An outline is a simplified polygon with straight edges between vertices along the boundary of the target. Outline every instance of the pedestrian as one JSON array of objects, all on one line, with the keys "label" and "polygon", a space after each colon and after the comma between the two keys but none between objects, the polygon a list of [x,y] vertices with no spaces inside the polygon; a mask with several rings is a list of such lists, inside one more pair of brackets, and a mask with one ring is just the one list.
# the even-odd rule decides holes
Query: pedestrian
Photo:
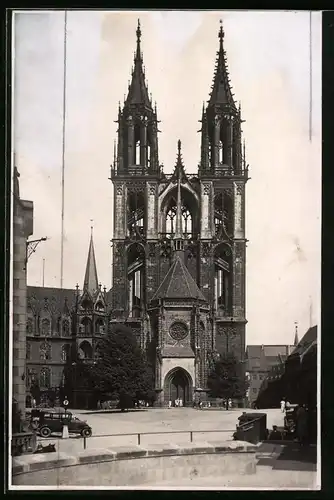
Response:
[{"label": "pedestrian", "polygon": [[228,400],[228,406],[230,410],[232,407],[232,400],[230,397]]},{"label": "pedestrian", "polygon": [[303,446],[306,444],[308,431],[308,416],[306,406],[307,405],[303,404],[298,407],[297,411],[296,420],[296,432],[298,440],[301,446]]},{"label": "pedestrian", "polygon": [[286,402],[284,397],[283,397],[280,403],[281,412],[284,413],[286,408]]},{"label": "pedestrian", "polygon": [[269,439],[272,440],[282,440],[282,435],[280,431],[278,431],[278,429],[276,425],[274,425],[272,430],[269,435]]},{"label": "pedestrian", "polygon": [[169,400],[168,405],[169,408],[173,407],[172,406],[172,402],[173,401]]}]

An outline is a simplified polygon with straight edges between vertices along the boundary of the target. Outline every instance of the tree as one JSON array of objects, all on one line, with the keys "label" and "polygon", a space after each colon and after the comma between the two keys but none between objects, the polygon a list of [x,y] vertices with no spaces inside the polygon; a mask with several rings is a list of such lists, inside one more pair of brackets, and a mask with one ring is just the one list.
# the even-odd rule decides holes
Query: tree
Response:
[{"label": "tree", "polygon": [[[249,385],[248,380],[244,372],[242,364],[238,360],[232,353],[227,353],[217,359],[214,363],[208,378],[208,385],[210,397],[221,398],[225,399],[227,404],[229,398],[244,398]],[[226,409],[229,407],[226,403]]]},{"label": "tree", "polygon": [[145,356],[138,345],[135,336],[130,328],[121,324],[116,324],[110,328],[107,334],[100,342],[99,357],[96,363],[92,368],[91,373],[92,379],[95,384],[95,391],[101,394],[107,394],[116,399],[119,399],[119,405],[122,411],[132,406],[134,402],[139,399],[147,399],[152,396],[153,386],[153,372]]}]

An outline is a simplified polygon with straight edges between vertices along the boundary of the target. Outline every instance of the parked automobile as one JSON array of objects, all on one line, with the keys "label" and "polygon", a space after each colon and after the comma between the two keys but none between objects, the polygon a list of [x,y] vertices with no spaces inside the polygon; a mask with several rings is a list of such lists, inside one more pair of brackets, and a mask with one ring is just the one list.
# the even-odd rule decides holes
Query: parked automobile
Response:
[{"label": "parked automobile", "polygon": [[67,424],[69,433],[79,434],[85,437],[90,437],[92,434],[92,429],[86,421],[80,419],[69,411],[63,411],[59,412],[39,410],[32,410],[30,425],[34,429],[43,437],[48,438],[53,432],[61,433],[65,424]]}]

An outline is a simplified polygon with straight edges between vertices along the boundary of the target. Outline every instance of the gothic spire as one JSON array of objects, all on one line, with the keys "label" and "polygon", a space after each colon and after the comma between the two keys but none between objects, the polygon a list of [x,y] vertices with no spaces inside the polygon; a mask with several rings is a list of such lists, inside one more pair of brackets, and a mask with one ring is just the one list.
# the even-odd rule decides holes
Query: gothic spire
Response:
[{"label": "gothic spire", "polygon": [[218,35],[219,41],[219,49],[217,55],[214,75],[211,94],[210,93],[209,105],[229,105],[236,109],[236,107],[231,89],[229,75],[227,67],[226,51],[225,53],[223,42],[225,34],[223,28],[222,21],[220,21],[220,27]]},{"label": "gothic spire", "polygon": [[143,59],[141,49],[141,34],[140,21],[138,18],[138,23],[136,33],[137,39],[137,43],[136,50],[134,58],[134,67],[132,73],[132,78],[131,82],[129,86],[128,95],[125,102],[125,105],[136,105],[140,104],[152,110],[152,106],[149,97],[149,95],[145,80],[145,75],[143,65]]},{"label": "gothic spire", "polygon": [[99,288],[98,283],[97,268],[96,264],[94,247],[93,238],[93,226],[91,226],[91,235],[88,255],[85,274],[84,281],[84,285],[83,290],[89,292],[90,295],[93,296]]},{"label": "gothic spire", "polygon": [[295,322],[295,333],[294,342],[294,346],[297,346],[299,342],[298,333],[298,324],[299,323]]},{"label": "gothic spire", "polygon": [[175,239],[182,239],[182,217],[181,188],[182,162],[181,151],[181,142],[182,141],[178,140],[178,151],[176,168],[177,180],[177,203],[176,222]]}]

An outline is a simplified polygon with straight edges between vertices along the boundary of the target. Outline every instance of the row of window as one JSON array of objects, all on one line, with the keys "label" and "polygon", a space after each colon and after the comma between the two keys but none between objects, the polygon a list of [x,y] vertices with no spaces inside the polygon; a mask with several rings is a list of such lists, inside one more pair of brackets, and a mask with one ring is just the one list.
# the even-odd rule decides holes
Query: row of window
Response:
[{"label": "row of window", "polygon": [[[52,343],[45,341],[40,344],[39,349],[39,359],[42,361],[52,361]],[[80,359],[93,359],[93,349],[89,342],[85,341],[80,344],[78,352]],[[61,348],[61,361],[66,362],[69,358],[71,348],[71,344],[64,344]],[[31,343],[27,341],[26,346],[26,359],[31,361]],[[97,345],[94,352],[94,355],[97,359],[99,346]]]},{"label": "row of window", "polygon": [[255,374],[257,373],[253,374],[252,375],[252,379],[255,380],[262,380],[266,377],[265,376],[261,374]]},{"label": "row of window", "polygon": [[32,385],[38,383],[38,384],[41,389],[46,389],[51,388],[51,368],[49,367],[42,367],[38,376],[35,369],[28,369],[27,374],[27,383],[26,385],[28,389],[30,389]]},{"label": "row of window", "polygon": [[48,318],[44,318],[40,321],[36,320],[32,318],[28,318],[26,328],[27,335],[33,335],[40,336],[38,335],[47,336],[51,335],[58,336],[61,334],[66,337],[71,336],[71,330],[70,321],[66,319],[62,321],[58,320],[56,323],[56,330],[52,329],[52,323]]},{"label": "row of window", "polygon": [[[44,317],[40,322],[40,324],[36,324],[33,318],[28,318],[26,327],[27,335],[44,336],[58,336],[61,334],[66,337],[71,337],[71,326],[69,320],[63,320],[60,326],[60,321],[57,322],[57,326],[56,330],[51,329],[52,325],[50,320]],[[79,333],[88,334],[98,333],[101,334],[105,333],[105,321],[101,318],[97,319],[95,323],[89,318],[83,318],[79,326]]]},{"label": "row of window", "polygon": [[[51,343],[47,342],[42,342],[39,347],[39,357],[41,361],[51,361],[52,359],[52,348]],[[71,348],[70,344],[64,344],[61,348],[61,361],[66,362],[68,359],[70,352],[70,348]],[[31,360],[31,343],[27,341],[26,346],[26,358],[27,360]]]}]

